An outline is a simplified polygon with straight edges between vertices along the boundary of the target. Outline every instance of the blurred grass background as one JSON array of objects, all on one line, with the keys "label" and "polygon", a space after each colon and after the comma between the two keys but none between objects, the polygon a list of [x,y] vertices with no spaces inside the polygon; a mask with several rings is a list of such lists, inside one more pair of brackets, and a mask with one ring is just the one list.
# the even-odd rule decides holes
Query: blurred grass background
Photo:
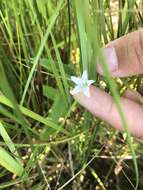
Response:
[{"label": "blurred grass background", "polygon": [[96,85],[114,96],[116,103],[124,124],[127,125],[120,107],[120,101],[119,97],[127,88],[134,89],[140,92],[142,87],[142,77],[138,76],[122,79],[117,78],[113,80],[109,74],[103,59],[103,66],[105,70],[106,78],[100,76],[96,73],[95,66],[97,56],[101,57],[100,48],[109,42],[128,33],[136,30],[143,25],[142,0],[41,0],[1,0],[0,7],[0,118],[0,189],[27,189],[38,190],[49,189],[98,190],[143,189],[142,179],[143,175],[142,168],[142,144],[135,139],[131,138],[126,126],[126,134],[122,134],[110,128],[108,124],[94,117],[88,112],[77,104],[69,94],[72,84],[70,80],[70,75],[80,75],[84,69],[88,70],[90,78],[96,80]]}]

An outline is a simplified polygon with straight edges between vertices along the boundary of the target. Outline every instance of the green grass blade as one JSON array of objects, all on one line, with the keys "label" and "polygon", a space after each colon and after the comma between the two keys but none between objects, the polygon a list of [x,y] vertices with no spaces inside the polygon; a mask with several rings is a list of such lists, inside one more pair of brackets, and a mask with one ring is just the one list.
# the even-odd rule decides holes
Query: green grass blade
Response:
[{"label": "green grass blade", "polygon": [[[22,106],[19,106],[19,108],[21,112],[22,113],[27,116],[41,123],[45,124],[45,125],[54,129],[57,130],[59,129],[59,126],[57,124],[50,120],[46,118],[45,118],[38,114]],[[0,96],[0,102],[5,105],[6,105],[11,108],[15,108],[14,107],[12,104],[5,96],[1,95]],[[65,131],[67,130],[61,129],[63,132],[67,134],[69,132]]]},{"label": "green grass blade", "polygon": [[5,129],[4,124],[3,126],[2,122],[0,122],[0,134],[2,137],[4,141],[13,155],[15,155],[15,158],[20,165],[21,163],[20,156],[19,155],[14,145],[14,144],[8,134],[6,130]]},{"label": "green grass blade", "polygon": [[54,26],[56,18],[58,17],[59,10],[60,10],[63,4],[64,0],[60,0],[56,9],[50,20],[49,26],[48,26],[44,36],[42,37],[40,46],[35,59],[34,62],[34,63],[31,70],[29,74],[29,76],[26,83],[23,94],[21,101],[21,103],[19,104],[23,105],[27,91],[29,87],[30,83],[32,79],[32,77],[34,73],[36,67],[43,51],[45,45],[49,35],[51,31],[53,26]]},{"label": "green grass blade", "polygon": [[20,176],[22,175],[24,170],[22,166],[23,165],[21,165],[11,156],[10,155],[6,150],[1,147],[0,148],[0,165],[1,165],[11,172],[19,176]]}]

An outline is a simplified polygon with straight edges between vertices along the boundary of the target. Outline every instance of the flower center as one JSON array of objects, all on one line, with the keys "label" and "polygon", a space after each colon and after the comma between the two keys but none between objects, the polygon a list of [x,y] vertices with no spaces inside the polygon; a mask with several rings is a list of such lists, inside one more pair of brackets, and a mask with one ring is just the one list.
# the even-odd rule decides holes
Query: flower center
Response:
[{"label": "flower center", "polygon": [[82,84],[83,87],[87,87],[88,85],[87,81],[83,81]]}]

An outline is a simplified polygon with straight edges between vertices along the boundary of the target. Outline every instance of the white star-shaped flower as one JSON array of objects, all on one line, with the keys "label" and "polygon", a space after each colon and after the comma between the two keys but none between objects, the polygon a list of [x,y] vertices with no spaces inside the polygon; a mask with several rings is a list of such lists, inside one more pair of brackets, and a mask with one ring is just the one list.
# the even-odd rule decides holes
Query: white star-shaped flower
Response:
[{"label": "white star-shaped flower", "polygon": [[88,80],[88,74],[86,70],[85,70],[82,75],[80,79],[80,77],[71,76],[71,79],[76,85],[74,89],[69,92],[73,95],[78,93],[81,92],[85,95],[89,97],[90,97],[90,93],[89,86],[96,81],[92,80]]}]

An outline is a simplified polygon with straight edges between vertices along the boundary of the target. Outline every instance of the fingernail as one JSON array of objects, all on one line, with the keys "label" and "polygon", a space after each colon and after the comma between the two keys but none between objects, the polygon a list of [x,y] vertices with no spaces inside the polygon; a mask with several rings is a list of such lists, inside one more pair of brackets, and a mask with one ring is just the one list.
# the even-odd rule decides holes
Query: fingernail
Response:
[{"label": "fingernail", "polygon": [[[114,47],[107,47],[103,49],[103,52],[105,56],[107,63],[111,72],[113,72],[117,70],[118,70],[118,61],[116,51]],[[99,70],[103,70],[101,68],[101,64],[99,63],[97,63],[97,66]]]}]

